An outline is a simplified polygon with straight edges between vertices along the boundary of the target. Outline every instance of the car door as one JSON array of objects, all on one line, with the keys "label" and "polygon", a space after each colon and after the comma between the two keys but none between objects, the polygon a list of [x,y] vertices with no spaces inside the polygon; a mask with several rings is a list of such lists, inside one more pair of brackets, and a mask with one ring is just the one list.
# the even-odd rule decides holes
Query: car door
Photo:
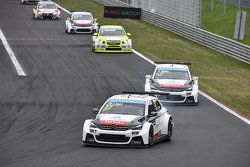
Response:
[{"label": "car door", "polygon": [[155,132],[154,130],[155,134],[154,133],[155,137],[159,137],[162,133],[161,131],[163,122],[164,118],[163,120],[164,113],[162,111],[162,107],[157,99],[155,99],[152,101],[154,106],[155,110],[157,113],[155,120]]},{"label": "car door", "polygon": [[161,106],[159,102],[155,99],[154,100],[150,100],[149,102],[148,111],[149,109],[148,113],[150,114],[151,112],[155,112],[158,114],[154,115],[156,116],[150,117],[149,122],[151,122],[153,126],[154,130],[154,137],[159,137],[161,134],[161,130],[162,118],[161,120],[162,115],[160,111],[161,111]]}]

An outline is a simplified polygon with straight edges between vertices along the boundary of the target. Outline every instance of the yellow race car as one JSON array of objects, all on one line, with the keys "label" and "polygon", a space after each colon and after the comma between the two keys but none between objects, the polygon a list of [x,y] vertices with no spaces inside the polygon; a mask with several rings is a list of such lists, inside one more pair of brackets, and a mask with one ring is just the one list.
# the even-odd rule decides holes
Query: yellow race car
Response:
[{"label": "yellow race car", "polygon": [[93,41],[92,50],[95,52],[132,52],[132,40],[128,38],[131,34],[130,33],[126,33],[123,27],[122,26],[112,25],[106,25],[100,27],[98,32],[93,34],[93,38],[92,36]]}]

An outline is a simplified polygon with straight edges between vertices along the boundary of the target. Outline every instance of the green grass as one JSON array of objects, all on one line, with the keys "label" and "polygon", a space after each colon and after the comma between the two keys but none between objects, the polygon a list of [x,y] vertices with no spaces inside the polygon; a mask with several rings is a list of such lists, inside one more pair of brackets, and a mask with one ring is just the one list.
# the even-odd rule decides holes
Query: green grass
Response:
[{"label": "green grass", "polygon": [[[203,0],[202,13],[202,29],[203,29],[228,38],[233,39],[234,35],[235,25],[238,6],[234,4],[229,4],[229,2],[226,6],[226,13],[227,14],[223,15],[223,2],[219,0],[214,0],[214,9],[215,10],[211,11],[211,0]],[[247,13],[246,23],[245,28],[245,35],[243,41],[239,40],[239,42],[241,42],[245,44],[250,45],[250,8],[241,8],[242,11],[246,11]]]},{"label": "green grass", "polygon": [[200,45],[185,39],[156,26],[150,24],[142,21],[123,19],[113,19],[103,18],[103,6],[91,0],[55,0],[60,4],[69,10],[90,10],[98,20],[99,24],[103,25],[106,24],[113,24],[122,25],[128,32],[132,33],[133,47],[137,50],[153,60],[184,60],[192,62],[191,70],[194,75],[199,77],[199,88],[216,99],[247,117],[250,118],[250,101],[249,103],[250,95],[250,65],[246,64]]}]

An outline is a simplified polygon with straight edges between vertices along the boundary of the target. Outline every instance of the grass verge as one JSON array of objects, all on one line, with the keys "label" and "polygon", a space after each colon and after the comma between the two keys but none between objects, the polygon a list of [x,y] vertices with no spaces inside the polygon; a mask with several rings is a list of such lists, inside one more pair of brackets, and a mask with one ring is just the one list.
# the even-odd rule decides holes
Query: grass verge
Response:
[{"label": "grass verge", "polygon": [[69,10],[90,10],[98,19],[98,23],[102,25],[107,24],[123,25],[126,31],[132,33],[133,47],[137,50],[153,60],[184,60],[192,62],[191,70],[194,75],[199,77],[199,85],[200,89],[234,110],[249,118],[250,118],[250,105],[249,101],[250,97],[250,65],[241,62],[232,58],[195,43],[181,37],[156,26],[150,24],[142,21],[125,19],[115,19],[103,18],[103,6],[91,0],[56,0],[56,2]]},{"label": "grass verge", "polygon": [[[223,15],[224,8],[223,1],[218,0],[214,0],[214,9],[215,10],[211,11],[211,0],[203,0],[202,11],[202,29],[203,29],[228,38],[233,39],[234,35],[235,25],[238,6],[234,4],[231,4],[227,3],[226,8],[226,13],[227,14]],[[245,28],[245,35],[243,41],[239,40],[239,42],[241,42],[245,44],[250,45],[250,8],[241,8],[241,11],[246,11],[247,13],[246,23]]]}]

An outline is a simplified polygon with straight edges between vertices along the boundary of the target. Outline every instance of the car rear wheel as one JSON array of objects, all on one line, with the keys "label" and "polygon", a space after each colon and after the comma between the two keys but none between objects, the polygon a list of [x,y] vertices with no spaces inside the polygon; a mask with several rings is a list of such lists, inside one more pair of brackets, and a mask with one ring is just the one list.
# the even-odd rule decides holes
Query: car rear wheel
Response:
[{"label": "car rear wheel", "polygon": [[152,146],[154,143],[154,132],[153,127],[150,127],[148,141],[148,147]]},{"label": "car rear wheel", "polygon": [[172,119],[169,119],[168,128],[167,141],[171,141],[173,130],[173,126]]},{"label": "car rear wheel", "polygon": [[35,14],[33,12],[33,19],[36,20]]}]

